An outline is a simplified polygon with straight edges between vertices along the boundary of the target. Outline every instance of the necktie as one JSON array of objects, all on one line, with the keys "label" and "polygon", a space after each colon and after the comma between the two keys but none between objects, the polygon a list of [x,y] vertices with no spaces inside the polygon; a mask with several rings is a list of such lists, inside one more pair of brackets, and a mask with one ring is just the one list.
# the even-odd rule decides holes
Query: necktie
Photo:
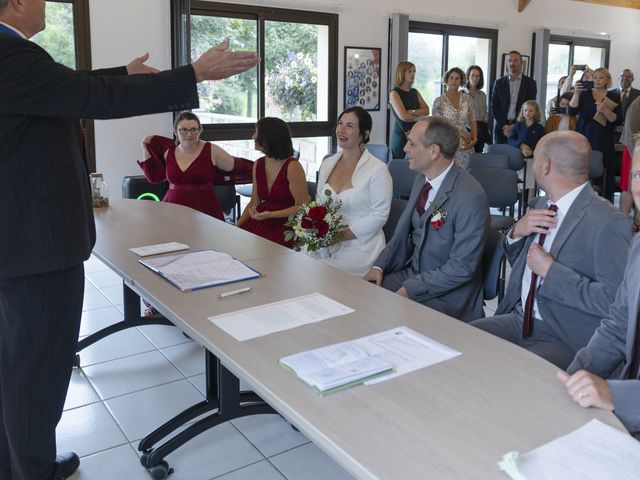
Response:
[{"label": "necktie", "polygon": [[[527,338],[532,334],[533,328],[533,312],[534,300],[538,275],[532,270],[530,288],[526,300],[523,313],[524,313],[523,330],[523,338]],[[538,245],[543,246],[547,234],[542,233],[539,236]],[[550,205],[549,210],[556,212],[557,210],[557,205]]]},{"label": "necktie", "polygon": [[425,213],[425,207],[429,194],[429,193],[432,188],[431,184],[427,181],[424,186],[418,199],[416,205],[416,209],[417,213],[421,216]]},{"label": "necktie", "polygon": [[636,328],[634,340],[634,344],[632,350],[632,358],[630,366],[626,376],[627,379],[637,379],[640,366],[640,310],[638,313],[636,324]]},{"label": "necktie", "polygon": [[623,93],[621,101],[621,107],[623,118],[623,122],[624,120],[624,116],[626,111],[629,98],[629,91],[625,90]]}]

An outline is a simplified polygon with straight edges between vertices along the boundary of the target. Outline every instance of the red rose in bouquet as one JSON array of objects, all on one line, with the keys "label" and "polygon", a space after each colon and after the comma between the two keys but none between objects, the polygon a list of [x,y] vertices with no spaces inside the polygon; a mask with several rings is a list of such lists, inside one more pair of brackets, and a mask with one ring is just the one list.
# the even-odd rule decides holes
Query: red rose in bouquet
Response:
[{"label": "red rose in bouquet", "polygon": [[314,207],[309,210],[308,215],[311,219],[316,220],[316,221],[323,220],[327,213],[327,210],[325,206],[320,205]]},{"label": "red rose in bouquet", "polygon": [[305,229],[313,228],[314,224],[314,222],[310,217],[306,216],[304,216],[301,221],[300,226]]},{"label": "red rose in bouquet", "polygon": [[319,239],[320,238],[324,237],[327,233],[329,229],[329,227],[328,223],[323,220],[318,220],[320,221],[316,222],[316,227],[318,231],[317,235]]}]

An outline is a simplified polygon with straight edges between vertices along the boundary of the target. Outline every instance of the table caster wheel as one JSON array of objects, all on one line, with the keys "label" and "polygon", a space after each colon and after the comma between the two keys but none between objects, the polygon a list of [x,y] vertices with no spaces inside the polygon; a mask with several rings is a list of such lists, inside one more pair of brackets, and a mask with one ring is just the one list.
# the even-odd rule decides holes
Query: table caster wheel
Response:
[{"label": "table caster wheel", "polygon": [[148,470],[154,480],[165,480],[174,470],[168,466],[168,463],[163,460]]},{"label": "table caster wheel", "polygon": [[143,454],[140,458],[140,464],[145,468],[150,468],[151,466],[149,463],[149,456],[153,450],[151,449]]},{"label": "table caster wheel", "polygon": [[80,355],[76,353],[73,365],[73,368],[79,368],[80,366]]}]

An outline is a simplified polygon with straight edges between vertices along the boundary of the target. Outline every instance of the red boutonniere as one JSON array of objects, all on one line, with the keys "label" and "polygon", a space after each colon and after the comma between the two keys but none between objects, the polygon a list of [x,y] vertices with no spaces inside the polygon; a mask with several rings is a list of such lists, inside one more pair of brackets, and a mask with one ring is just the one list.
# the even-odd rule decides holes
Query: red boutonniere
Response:
[{"label": "red boutonniere", "polygon": [[447,217],[447,212],[446,212],[440,208],[434,208],[432,212],[431,218],[430,222],[434,230],[438,230],[444,226],[446,217]]}]

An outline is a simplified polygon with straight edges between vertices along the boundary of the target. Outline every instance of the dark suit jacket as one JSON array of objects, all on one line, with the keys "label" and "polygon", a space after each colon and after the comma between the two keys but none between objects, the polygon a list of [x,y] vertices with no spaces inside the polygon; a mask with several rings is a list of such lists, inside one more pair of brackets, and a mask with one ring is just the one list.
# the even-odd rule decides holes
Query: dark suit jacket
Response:
[{"label": "dark suit jacket", "polygon": [[[621,103],[621,114],[622,116],[621,121],[623,124],[625,120],[626,110],[636,98],[640,97],[640,90],[635,88],[630,88],[629,94],[629,98],[625,108],[623,108]],[[619,87],[611,90],[611,91],[617,93],[622,100],[622,95],[623,91]]]},{"label": "dark suit jacket", "polygon": [[[494,132],[502,132],[502,128],[508,123],[507,115],[509,110],[510,100],[509,76],[505,76],[496,80],[493,86],[491,102],[491,108],[495,123]],[[516,105],[516,117],[519,112],[524,102],[528,100],[535,100],[537,93],[537,86],[535,80],[522,74],[521,84]]]},{"label": "dark suit jacket", "polygon": [[198,101],[194,72],[191,66],[152,75],[133,75],[103,76],[73,71],[57,63],[39,46],[24,39],[0,33],[0,91],[4,92],[0,101],[0,236],[0,278],[10,278],[58,270],[77,264],[88,258],[95,241],[95,230],[86,168],[83,155],[83,142],[79,118],[109,119],[197,107]]},{"label": "dark suit jacket", "polygon": [[[606,316],[622,278],[631,235],[629,221],[609,202],[598,196],[590,185],[586,185],[572,204],[554,240],[549,253],[555,260],[536,293],[539,311],[543,319],[561,340],[576,351],[586,345],[603,317]],[[496,315],[511,313],[521,301],[522,279],[528,250],[536,235],[530,235],[506,246],[507,258],[512,267],[509,283],[503,299],[496,311]],[[536,208],[546,208],[547,196],[538,200]]]},{"label": "dark suit jacket", "polygon": [[[483,316],[482,304],[483,298],[481,260],[489,225],[489,209],[486,195],[480,184],[468,174],[454,165],[444,179],[432,203],[447,214],[444,225],[436,231],[430,224],[425,225],[420,250],[421,259],[424,269],[420,274],[406,280],[403,285],[407,291],[409,298],[464,321],[469,321]],[[374,264],[385,273],[400,271],[409,266],[413,252],[413,245],[410,239],[411,219],[418,198],[425,182],[425,176],[420,174],[416,178],[406,207],[398,222],[393,236]]]}]

